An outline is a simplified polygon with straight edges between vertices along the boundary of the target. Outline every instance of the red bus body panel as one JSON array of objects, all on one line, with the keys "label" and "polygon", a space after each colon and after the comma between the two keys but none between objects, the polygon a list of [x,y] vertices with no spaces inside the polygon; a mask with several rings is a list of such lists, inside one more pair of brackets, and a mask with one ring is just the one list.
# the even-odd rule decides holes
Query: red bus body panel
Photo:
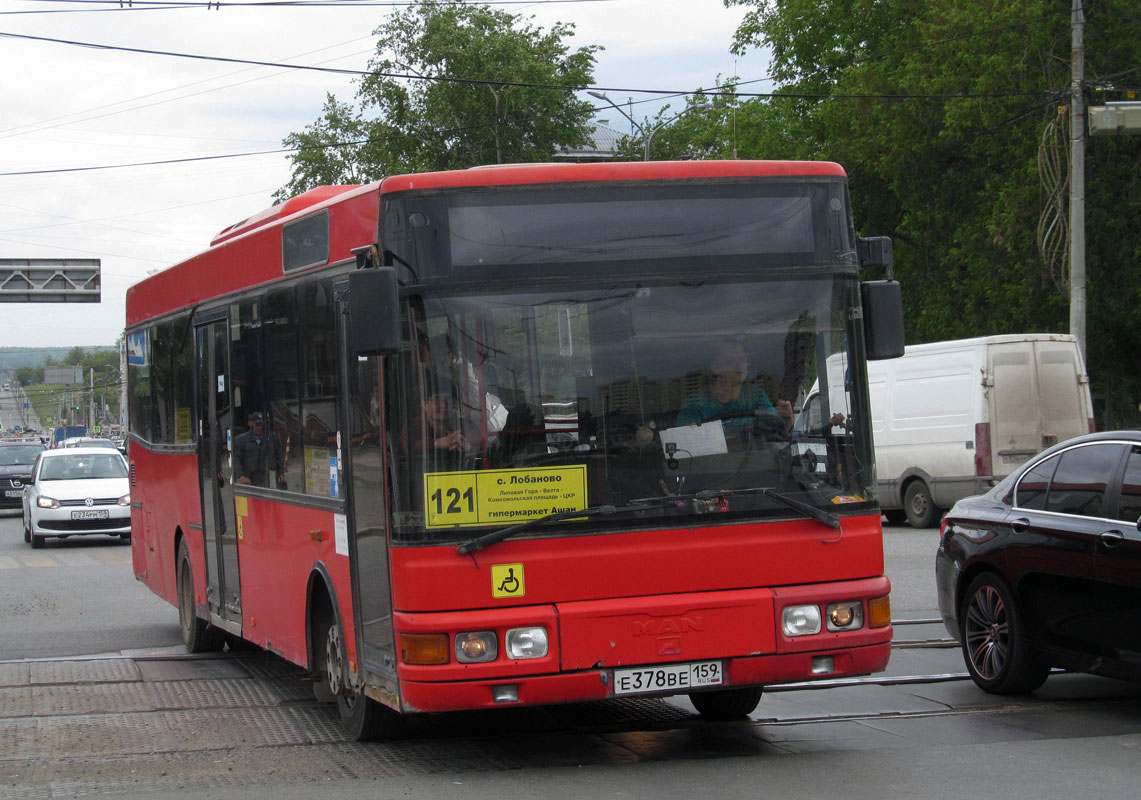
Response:
[{"label": "red bus body panel", "polygon": [[551,539],[507,540],[469,556],[458,556],[456,548],[408,547],[392,549],[393,608],[405,612],[514,605],[517,601],[493,599],[489,564],[525,563],[525,600],[532,604],[657,595],[675,592],[680,582],[693,592],[812,583],[827,580],[854,580],[883,574],[881,531],[878,517],[844,518],[842,539],[837,531],[813,521],[751,523],[689,529],[657,530]]}]

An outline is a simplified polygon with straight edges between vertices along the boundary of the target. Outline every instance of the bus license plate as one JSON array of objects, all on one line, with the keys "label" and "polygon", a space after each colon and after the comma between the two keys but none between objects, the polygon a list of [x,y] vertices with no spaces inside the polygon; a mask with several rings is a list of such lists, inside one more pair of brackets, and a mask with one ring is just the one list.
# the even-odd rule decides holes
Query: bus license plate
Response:
[{"label": "bus license plate", "polygon": [[76,520],[105,519],[109,518],[109,511],[104,509],[105,510],[93,510],[71,511],[71,519]]},{"label": "bus license plate", "polygon": [[688,689],[721,685],[723,681],[722,663],[718,661],[690,663],[614,670],[614,694],[620,695],[675,691],[683,691]]}]

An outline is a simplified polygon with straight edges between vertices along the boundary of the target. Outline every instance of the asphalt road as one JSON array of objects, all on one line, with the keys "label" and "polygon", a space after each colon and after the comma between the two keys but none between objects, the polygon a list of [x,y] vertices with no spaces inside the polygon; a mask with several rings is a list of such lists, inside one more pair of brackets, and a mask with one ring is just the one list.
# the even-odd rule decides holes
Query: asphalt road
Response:
[{"label": "asphalt road", "polygon": [[[66,540],[48,539],[45,549],[34,551],[23,541],[20,511],[0,510],[0,607],[8,610],[0,629],[0,660],[80,655],[165,647],[181,643],[176,610],[133,578],[130,546],[110,537],[74,537]],[[905,525],[885,527],[885,570],[892,582],[892,607],[894,619],[938,618],[934,581],[934,554],[938,539],[938,529],[916,530]]]}]

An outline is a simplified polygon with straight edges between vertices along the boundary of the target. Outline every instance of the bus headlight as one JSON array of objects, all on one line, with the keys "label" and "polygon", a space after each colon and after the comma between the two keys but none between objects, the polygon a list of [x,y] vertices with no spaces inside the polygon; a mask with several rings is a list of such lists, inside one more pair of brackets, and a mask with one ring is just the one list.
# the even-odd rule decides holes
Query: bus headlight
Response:
[{"label": "bus headlight", "polygon": [[480,631],[476,632],[464,632],[457,635],[455,642],[455,653],[457,661],[464,663],[490,662],[496,659],[498,654],[496,635],[493,631]]},{"label": "bus headlight", "polygon": [[793,637],[820,633],[821,628],[821,615],[819,607],[815,605],[799,605],[785,607],[782,613],[782,629],[786,636]]},{"label": "bus headlight", "polygon": [[827,631],[834,632],[859,629],[863,627],[863,607],[860,601],[833,602],[827,606],[825,615]]},{"label": "bus headlight", "polygon": [[506,655],[512,659],[528,659],[541,658],[547,655],[549,646],[547,633],[544,627],[527,627],[510,629],[506,632],[505,641]]}]

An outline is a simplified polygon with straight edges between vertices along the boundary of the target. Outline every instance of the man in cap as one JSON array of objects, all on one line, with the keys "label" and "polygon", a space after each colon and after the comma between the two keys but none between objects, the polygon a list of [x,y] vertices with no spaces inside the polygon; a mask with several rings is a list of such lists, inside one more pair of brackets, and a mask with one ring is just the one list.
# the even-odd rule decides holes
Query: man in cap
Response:
[{"label": "man in cap", "polygon": [[239,484],[268,487],[268,472],[271,468],[276,474],[277,488],[286,488],[283,460],[272,435],[265,434],[263,418],[261,412],[252,412],[248,418],[249,429],[235,439],[233,451],[233,468],[235,482]]}]

